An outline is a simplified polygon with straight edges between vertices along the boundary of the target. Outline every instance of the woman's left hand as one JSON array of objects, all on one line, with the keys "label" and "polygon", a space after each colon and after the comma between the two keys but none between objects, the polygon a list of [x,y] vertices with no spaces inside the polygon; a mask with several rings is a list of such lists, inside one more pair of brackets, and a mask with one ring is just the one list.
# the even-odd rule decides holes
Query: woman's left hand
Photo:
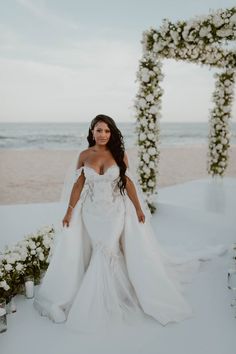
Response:
[{"label": "woman's left hand", "polygon": [[143,209],[136,209],[137,216],[139,221],[140,222],[144,223],[145,221],[145,215],[142,210]]}]

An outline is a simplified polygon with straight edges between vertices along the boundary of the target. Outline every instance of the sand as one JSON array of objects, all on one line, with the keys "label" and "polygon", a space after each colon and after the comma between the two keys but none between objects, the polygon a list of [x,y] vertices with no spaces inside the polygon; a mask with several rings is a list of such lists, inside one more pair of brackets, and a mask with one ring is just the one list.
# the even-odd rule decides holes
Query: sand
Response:
[{"label": "sand", "polygon": [[[72,150],[7,150],[2,149],[0,152],[0,205],[15,204],[20,204],[50,202],[55,202],[59,200],[66,171],[79,152]],[[161,147],[159,170],[158,188],[178,184],[183,182],[207,177],[206,162],[207,146],[194,146]],[[236,177],[236,146],[231,146],[229,165],[226,172],[226,176]],[[136,159],[136,150],[135,148],[128,150],[133,161]]]}]

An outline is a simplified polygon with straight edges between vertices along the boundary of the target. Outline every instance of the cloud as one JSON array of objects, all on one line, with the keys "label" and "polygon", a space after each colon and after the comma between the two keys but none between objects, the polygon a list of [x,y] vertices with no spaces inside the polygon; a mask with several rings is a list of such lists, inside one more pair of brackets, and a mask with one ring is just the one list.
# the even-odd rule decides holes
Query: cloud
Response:
[{"label": "cloud", "polygon": [[[139,45],[128,40],[108,40],[95,38],[91,39],[76,40],[71,38],[61,44],[61,46],[52,47],[39,46],[25,42],[13,32],[6,28],[1,41],[6,44],[8,37],[10,50],[4,53],[22,53],[22,57],[17,59],[0,59],[0,97],[2,97],[0,116],[0,121],[80,121],[89,120],[100,111],[115,117],[117,121],[127,120],[135,121],[134,100],[139,85],[135,83],[138,61],[141,56],[141,49]],[[162,85],[165,90],[163,100],[162,121],[208,121],[209,109],[212,105],[211,98],[214,87],[213,70],[188,63],[164,60],[163,68],[165,75]],[[236,112],[236,108],[234,105],[234,117]]]},{"label": "cloud", "polygon": [[0,73],[1,77],[0,88],[0,95],[4,97],[0,115],[0,120],[23,120],[27,121],[48,120],[56,121],[71,120],[88,120],[99,112],[105,112],[114,116],[119,120],[124,120],[130,118],[129,108],[132,104],[135,91],[134,83],[136,66],[136,49],[122,42],[107,42],[103,40],[95,41],[89,45],[85,42],[74,43],[67,51],[63,48],[55,50],[46,50],[42,55],[47,61],[18,60],[0,59]]},{"label": "cloud", "polygon": [[51,25],[55,27],[65,27],[69,29],[75,30],[79,29],[79,25],[71,20],[69,21],[66,19],[62,18],[62,17],[50,12],[48,8],[45,7],[42,3],[40,4],[31,0],[16,0],[16,2],[27,10],[36,17],[45,21]]},{"label": "cloud", "polygon": [[3,53],[8,51],[11,50],[15,50],[16,47],[20,46],[21,39],[22,39],[19,33],[16,32],[16,31],[9,27],[0,23],[0,49],[1,49]]}]

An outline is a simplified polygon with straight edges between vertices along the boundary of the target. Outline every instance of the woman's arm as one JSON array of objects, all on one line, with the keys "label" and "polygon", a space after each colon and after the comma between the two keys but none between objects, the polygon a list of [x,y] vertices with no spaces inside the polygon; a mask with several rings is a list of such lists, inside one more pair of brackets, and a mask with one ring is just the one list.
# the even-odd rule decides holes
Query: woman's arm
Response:
[{"label": "woman's arm", "polygon": [[[137,194],[136,189],[134,184],[129,177],[126,176],[126,188],[127,194],[130,199],[135,207],[138,218],[139,221],[143,223],[145,222],[145,216],[141,208],[141,207]],[[129,168],[127,154],[125,153],[124,160],[125,163],[128,169],[128,166]]]},{"label": "woman's arm", "polygon": [[[66,225],[68,228],[71,219],[72,213],[73,210],[79,199],[84,186],[85,181],[85,177],[83,171],[80,176],[79,176],[77,180],[74,184],[71,193],[69,203],[65,216],[62,222],[64,227]],[[84,162],[84,154],[82,151],[81,153],[78,160],[77,169],[83,166]]]}]

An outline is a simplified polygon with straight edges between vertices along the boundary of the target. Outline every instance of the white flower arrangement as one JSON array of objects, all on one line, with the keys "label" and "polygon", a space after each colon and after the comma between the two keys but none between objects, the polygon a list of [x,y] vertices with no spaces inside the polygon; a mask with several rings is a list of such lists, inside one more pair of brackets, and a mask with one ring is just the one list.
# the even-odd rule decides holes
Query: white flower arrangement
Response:
[{"label": "white flower arrangement", "polygon": [[230,132],[229,134],[228,122],[231,115],[235,76],[236,58],[236,52],[214,45],[225,43],[236,39],[236,7],[224,10],[220,9],[215,12],[211,12],[208,16],[199,16],[189,21],[179,21],[173,24],[165,18],[159,30],[153,28],[144,32],[142,41],[143,49],[143,56],[139,64],[137,79],[140,83],[135,101],[136,117],[137,125],[136,125],[139,162],[138,171],[139,181],[151,211],[155,211],[156,207],[154,203],[157,192],[157,182],[159,155],[159,122],[161,115],[161,99],[164,92],[159,83],[163,80],[162,65],[161,59],[170,58],[178,60],[183,60],[213,67],[224,68],[224,73],[216,75],[216,87],[213,97],[214,107],[211,113],[210,122],[208,163],[208,171],[211,176],[223,175],[227,166]]},{"label": "white flower arrangement", "polygon": [[228,123],[232,106],[234,94],[235,72],[231,69],[226,69],[223,73],[215,74],[216,82],[216,87],[213,96],[214,107],[211,112],[210,119],[209,146],[208,161],[208,173],[213,176],[223,176],[227,167],[228,163],[228,153],[230,145],[229,143],[230,139],[230,133]]},{"label": "white flower arrangement", "polygon": [[27,235],[23,240],[19,242],[11,248],[5,246],[5,251],[0,254],[0,297],[4,297],[8,300],[19,292],[21,287],[24,283],[24,277],[31,274],[34,278],[36,283],[39,281],[41,272],[47,269],[50,259],[50,250],[53,244],[53,239],[55,232],[53,226],[47,226],[40,229],[34,234]]}]

